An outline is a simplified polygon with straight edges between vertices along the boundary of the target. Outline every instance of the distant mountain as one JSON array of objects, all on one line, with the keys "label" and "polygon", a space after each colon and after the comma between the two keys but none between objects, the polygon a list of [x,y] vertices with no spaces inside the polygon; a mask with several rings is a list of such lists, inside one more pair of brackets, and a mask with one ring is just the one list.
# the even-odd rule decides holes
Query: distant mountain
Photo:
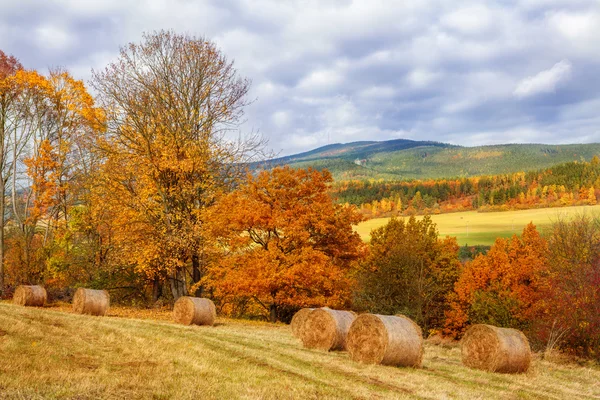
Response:
[{"label": "distant mountain", "polygon": [[328,168],[336,180],[361,179],[383,179],[388,180],[462,177],[508,173],[535,170],[570,161],[590,160],[594,155],[600,155],[600,143],[560,145],[532,144],[514,144],[468,147],[458,146],[430,141],[416,141],[400,139],[387,141],[365,141],[342,144],[332,144],[299,154],[273,159],[262,163],[261,167],[268,168],[278,165],[289,165],[296,168],[305,168],[310,166],[319,169]]},{"label": "distant mountain", "polygon": [[404,139],[386,141],[361,141],[342,144],[338,143],[325,146],[306,152],[284,157],[273,159],[268,162],[280,165],[309,160],[324,159],[341,159],[350,160],[367,158],[379,153],[386,152],[394,152],[419,147],[458,147],[452,145],[430,141],[416,141]]}]

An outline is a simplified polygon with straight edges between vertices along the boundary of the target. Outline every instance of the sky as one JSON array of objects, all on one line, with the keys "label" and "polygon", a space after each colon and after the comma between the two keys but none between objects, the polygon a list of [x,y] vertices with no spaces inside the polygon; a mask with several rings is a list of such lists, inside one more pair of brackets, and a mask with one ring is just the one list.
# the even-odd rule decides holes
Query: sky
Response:
[{"label": "sky", "polygon": [[499,1],[389,0],[0,0],[0,50],[17,57],[25,67],[46,71],[48,67],[66,67],[76,78],[88,81],[92,69],[99,70],[117,59],[119,47],[140,40],[143,32],[165,29],[214,40],[240,73],[252,81],[242,132],[257,131],[269,140],[268,145],[278,155],[292,154],[332,143],[394,139],[431,140],[467,146],[506,143],[579,143],[600,142],[600,0],[509,0]]}]

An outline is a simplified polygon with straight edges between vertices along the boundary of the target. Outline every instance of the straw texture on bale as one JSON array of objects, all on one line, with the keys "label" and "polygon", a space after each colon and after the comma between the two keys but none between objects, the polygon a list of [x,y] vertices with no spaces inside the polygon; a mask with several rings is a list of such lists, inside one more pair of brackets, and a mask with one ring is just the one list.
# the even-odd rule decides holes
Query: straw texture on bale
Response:
[{"label": "straw texture on bale", "polygon": [[27,306],[35,306],[40,307],[45,305],[47,299],[47,295],[46,290],[42,287],[37,285],[31,286],[21,285],[16,288],[13,298],[13,303],[18,305]]},{"label": "straw texture on bale", "polygon": [[293,317],[290,323],[291,328],[293,336],[297,338],[301,338],[301,330],[303,329],[306,319],[310,313],[315,308],[304,308],[296,312]]},{"label": "straw texture on bale", "polygon": [[195,324],[196,325],[213,325],[216,318],[216,309],[214,304],[210,299],[184,296],[176,301],[173,312],[174,320],[179,323],[187,325]]},{"label": "straw texture on bale", "polygon": [[75,313],[99,316],[104,316],[108,311],[110,304],[110,294],[105,290],[99,290],[80,288],[75,293],[73,300],[73,310]]},{"label": "straw texture on bale", "polygon": [[356,318],[349,329],[347,340],[347,347],[351,358],[356,361],[366,363],[398,366],[417,367],[421,366],[423,351],[423,340],[421,328],[409,318],[400,315],[394,316],[389,316],[373,314],[363,314]]},{"label": "straw texture on bale", "polygon": [[493,372],[508,373],[519,373],[526,372],[529,367],[531,359],[531,352],[528,340],[522,332],[515,329],[503,328],[482,324],[472,325],[466,332],[461,342],[462,361],[464,365],[469,367]]},{"label": "straw texture on bale", "polygon": [[321,308],[311,311],[307,316],[303,327],[300,331],[302,343],[307,348],[329,351],[336,350],[346,350],[346,339],[350,326],[357,316],[354,312],[348,311],[333,310],[328,308]]}]

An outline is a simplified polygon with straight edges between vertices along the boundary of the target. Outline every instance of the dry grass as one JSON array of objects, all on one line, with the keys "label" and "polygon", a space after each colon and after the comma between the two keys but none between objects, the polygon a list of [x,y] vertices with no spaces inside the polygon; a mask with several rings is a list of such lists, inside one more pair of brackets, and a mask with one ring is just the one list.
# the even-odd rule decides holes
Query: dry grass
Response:
[{"label": "dry grass", "polygon": [[529,372],[522,375],[503,375],[468,369],[460,364],[460,349],[456,346],[426,344],[422,369],[399,368],[355,363],[343,352],[329,353],[305,349],[292,336],[289,326],[219,319],[214,327],[177,325],[171,322],[120,318],[118,308],[113,309],[103,318],[56,311],[61,308],[27,308],[0,302],[0,399],[98,399],[165,399],[169,398],[186,399],[314,399],[353,398],[376,399],[413,398],[424,399],[463,398],[476,399],[563,398],[584,399],[600,398],[600,368],[565,365],[534,359]]}]

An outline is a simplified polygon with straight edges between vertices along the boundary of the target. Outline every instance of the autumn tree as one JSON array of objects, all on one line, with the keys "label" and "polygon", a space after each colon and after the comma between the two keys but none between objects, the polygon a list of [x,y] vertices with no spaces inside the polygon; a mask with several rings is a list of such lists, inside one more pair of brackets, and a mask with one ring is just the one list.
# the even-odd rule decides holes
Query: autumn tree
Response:
[{"label": "autumn tree", "polygon": [[458,245],[455,238],[439,239],[436,226],[428,215],[421,220],[411,217],[407,220],[392,218],[386,225],[372,231],[369,246],[369,255],[362,265],[359,275],[359,285],[357,296],[360,305],[369,311],[386,314],[402,313],[414,319],[427,332],[431,329],[440,329],[443,323],[444,311],[447,307],[446,297],[452,290],[460,271],[460,263],[458,259]]},{"label": "autumn tree", "polygon": [[[63,232],[69,215],[69,207],[79,201],[73,182],[77,179],[76,170],[84,171],[83,167],[89,160],[89,152],[83,151],[82,143],[92,130],[99,129],[102,113],[93,106],[93,99],[87,92],[81,81],[74,80],[65,70],[55,69],[45,76],[34,70],[26,70],[19,66],[1,80],[4,96],[2,133],[5,138],[2,177],[4,194],[10,193],[10,216],[12,220],[9,231],[12,251],[17,253],[10,256],[14,283],[36,283],[44,280],[46,270],[40,249],[55,240],[52,236],[58,227],[55,222],[62,218]],[[15,64],[16,60],[4,57],[3,65]]]},{"label": "autumn tree", "polygon": [[292,317],[284,312],[310,306],[344,307],[349,305],[352,283],[349,274],[352,264],[361,257],[363,247],[361,239],[351,227],[362,219],[354,207],[335,204],[328,193],[332,179],[330,173],[326,171],[295,169],[284,167],[261,172],[257,177],[249,176],[247,182],[219,202],[211,212],[213,231],[223,252],[211,268],[210,283],[221,303],[242,298],[248,299],[259,304],[272,321]]},{"label": "autumn tree", "polygon": [[[34,199],[29,217],[30,225],[43,226],[45,252],[48,257],[46,261],[49,275],[58,284],[72,284],[80,280],[73,277],[82,275],[74,271],[86,270],[87,281],[94,275],[92,271],[94,255],[87,253],[89,236],[82,235],[72,223],[71,218],[90,208],[89,187],[92,173],[100,164],[92,149],[93,138],[104,129],[104,111],[95,105],[94,100],[87,90],[82,81],[74,79],[69,72],[63,69],[53,69],[48,73],[44,104],[46,115],[42,131],[35,138],[32,155],[26,161],[28,174],[31,180],[31,189]],[[43,215],[43,224],[38,223],[39,215]]]},{"label": "autumn tree", "polygon": [[548,247],[546,240],[542,238],[534,225],[530,223],[525,227],[521,236],[513,235],[511,239],[498,238],[486,255],[480,254],[473,261],[466,264],[455,286],[454,292],[450,299],[450,309],[446,313],[445,333],[455,337],[460,336],[468,325],[476,323],[487,323],[498,326],[522,329],[528,329],[532,327],[531,323],[540,317],[546,286]]},{"label": "autumn tree", "polygon": [[24,69],[19,61],[13,56],[9,56],[0,50],[0,294],[4,289],[5,241],[4,230],[6,223],[6,201],[7,191],[13,169],[14,157],[11,157],[11,148],[14,144],[13,139],[13,135],[17,128],[18,120],[18,107],[16,100],[19,93],[17,88],[14,84],[11,79],[17,71]]},{"label": "autumn tree", "polygon": [[[204,226],[206,209],[241,176],[241,166],[262,148],[262,143],[256,134],[235,139],[230,133],[239,127],[250,82],[239,77],[233,66],[211,41],[186,35],[179,35],[169,31],[161,31],[144,35],[141,44],[131,43],[121,49],[119,59],[100,71],[94,72],[92,83],[99,95],[100,102],[107,112],[107,133],[98,139],[97,145],[105,161],[98,177],[97,206],[108,209],[114,223],[114,242],[119,244],[118,250],[123,252],[121,259],[129,260],[158,285],[163,278],[168,280],[174,298],[186,294],[189,280],[200,282],[204,269],[204,252],[206,241]],[[195,294],[202,295],[201,285]]]},{"label": "autumn tree", "polygon": [[600,359],[600,217],[581,214],[570,220],[560,219],[553,224],[552,231],[548,238],[550,255],[549,259],[550,275],[550,284],[542,303],[546,317],[539,325],[541,331],[537,333],[546,341],[555,339],[559,348],[578,355]]},{"label": "autumn tree", "polygon": [[[10,248],[24,250],[18,266],[30,267],[31,261],[31,245],[35,231],[35,224],[30,224],[27,216],[32,199],[30,187],[27,183],[22,161],[36,145],[36,135],[45,129],[48,115],[45,105],[45,97],[48,87],[46,79],[35,71],[24,70],[14,57],[7,57],[0,51],[0,139],[1,145],[0,154],[0,199],[0,207],[2,231],[0,239],[0,290],[3,285],[6,249],[4,245],[5,235],[7,194],[10,196],[10,216],[12,220],[11,231],[13,243],[16,235],[23,242]],[[38,281],[42,278],[39,272],[34,278],[28,277],[25,281]],[[11,256],[12,260],[18,259]]]}]

